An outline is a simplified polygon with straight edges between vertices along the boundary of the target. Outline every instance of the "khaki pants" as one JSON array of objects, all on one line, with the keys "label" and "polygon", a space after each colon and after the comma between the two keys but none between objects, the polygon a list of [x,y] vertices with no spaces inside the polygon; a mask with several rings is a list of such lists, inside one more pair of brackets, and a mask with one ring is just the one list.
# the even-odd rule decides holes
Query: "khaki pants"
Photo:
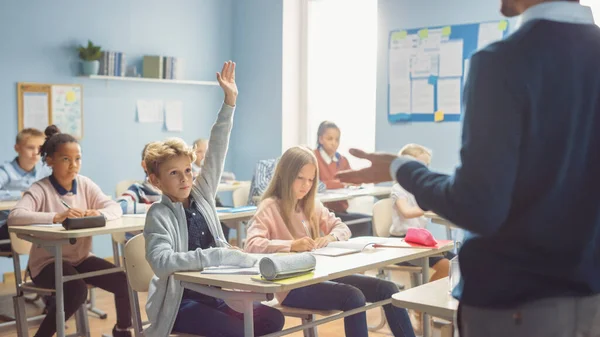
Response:
[{"label": "khaki pants", "polygon": [[457,320],[459,325],[460,337],[600,337],[600,295],[577,298],[560,298],[546,299],[528,303],[513,309],[484,309],[472,307],[465,305],[460,306]]}]

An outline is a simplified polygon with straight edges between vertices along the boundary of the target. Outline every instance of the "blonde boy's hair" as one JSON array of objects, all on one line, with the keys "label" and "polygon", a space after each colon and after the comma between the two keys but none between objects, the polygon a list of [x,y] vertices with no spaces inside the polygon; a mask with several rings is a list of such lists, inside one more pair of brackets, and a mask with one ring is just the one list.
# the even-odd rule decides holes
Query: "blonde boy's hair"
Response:
[{"label": "blonde boy's hair", "polygon": [[158,175],[160,165],[174,157],[183,156],[190,158],[190,162],[194,162],[196,158],[195,151],[190,147],[180,138],[169,138],[164,141],[156,141],[148,144],[144,153],[144,161],[149,174],[153,174]]},{"label": "blonde boy's hair", "polygon": [[432,154],[431,150],[421,145],[412,143],[406,145],[399,151],[398,156],[407,155],[414,157],[416,157],[425,154],[429,156],[431,158]]},{"label": "blonde boy's hair", "polygon": [[[315,205],[319,174],[317,160],[313,152],[308,148],[304,146],[296,146],[287,150],[282,156],[277,164],[274,174],[268,187],[263,195],[262,200],[273,197],[278,200],[282,219],[284,220],[286,226],[290,229],[292,217],[297,207],[301,209],[306,219],[308,219],[312,232],[313,240],[320,236],[319,225],[315,212]],[[301,169],[308,164],[313,164],[315,168],[315,175],[313,183],[310,190],[304,198],[300,200],[296,200],[292,187]]]},{"label": "blonde boy's hair", "polygon": [[42,138],[46,136],[45,135],[44,132],[34,128],[26,128],[18,132],[18,133],[16,137],[16,144],[19,144],[24,141],[31,137],[38,137]]}]

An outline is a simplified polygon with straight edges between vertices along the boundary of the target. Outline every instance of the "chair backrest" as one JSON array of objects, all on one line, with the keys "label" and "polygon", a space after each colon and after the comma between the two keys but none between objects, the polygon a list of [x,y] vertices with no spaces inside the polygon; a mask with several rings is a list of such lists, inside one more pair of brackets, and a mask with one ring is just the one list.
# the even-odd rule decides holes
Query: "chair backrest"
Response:
[{"label": "chair backrest", "polygon": [[117,183],[115,191],[116,192],[116,196],[117,198],[123,194],[132,184],[139,182],[142,182],[139,180],[124,180]]},{"label": "chair backrest", "polygon": [[374,204],[373,209],[373,220],[372,222],[373,228],[372,228],[374,236],[383,237],[390,237],[390,227],[392,223],[392,208],[393,202],[391,198],[387,198],[379,201]]},{"label": "chair backrest", "polygon": [[14,252],[19,255],[29,255],[32,245],[32,243],[30,242],[17,237],[18,236],[14,233],[10,233],[9,235],[10,235],[11,246]]},{"label": "chair backrest", "polygon": [[248,199],[250,191],[250,184],[242,184],[242,185],[237,188],[237,189],[233,191],[232,195],[233,201],[233,206],[236,207],[240,207],[248,205]]},{"label": "chair backrest", "polygon": [[145,240],[143,234],[139,234],[126,242],[124,251],[125,265],[127,277],[132,289],[137,292],[148,292],[149,284],[154,274],[150,266],[145,257]]}]

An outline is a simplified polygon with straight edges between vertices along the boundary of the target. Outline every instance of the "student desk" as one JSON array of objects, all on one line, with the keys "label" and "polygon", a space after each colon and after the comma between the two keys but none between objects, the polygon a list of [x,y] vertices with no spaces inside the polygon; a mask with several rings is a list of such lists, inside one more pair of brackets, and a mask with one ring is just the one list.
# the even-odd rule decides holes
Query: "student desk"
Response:
[{"label": "student desk", "polygon": [[425,312],[437,317],[452,321],[458,307],[458,300],[454,299],[449,293],[450,289],[448,277],[447,277],[418,286],[395,294],[392,298],[392,305],[400,307]]},{"label": "student desk", "polygon": [[18,202],[19,201],[0,201],[0,211],[9,210],[10,210],[15,207]]},{"label": "student desk", "polygon": [[[279,283],[253,281],[249,275],[225,275],[203,274],[199,272],[183,272],[175,273],[175,279],[181,281],[183,286],[198,292],[225,300],[227,304],[236,310],[244,314],[244,328],[246,337],[253,337],[253,302],[268,301],[272,299],[274,293],[283,292],[366,271],[381,268],[387,265],[421,259],[423,267],[423,280],[429,280],[428,260],[430,256],[451,250],[454,246],[450,244],[439,249],[388,248],[368,249],[362,252],[338,257],[315,256],[317,260],[316,268],[313,274]],[[281,336],[339,319],[360,312],[391,303],[391,298],[383,301],[370,304],[364,307],[334,315],[306,324],[294,327],[275,333],[266,336],[271,337]],[[426,314],[423,321],[429,321]]]},{"label": "student desk", "polygon": [[[45,247],[53,254],[55,259],[56,307],[57,314],[56,318],[57,332],[58,337],[65,337],[65,320],[63,290],[63,283],[71,280],[125,271],[120,264],[119,252],[117,243],[113,241],[114,260],[117,267],[105,270],[86,273],[70,276],[63,276],[62,263],[62,246],[69,244],[79,238],[90,237],[98,235],[138,231],[143,230],[145,219],[144,217],[127,217],[107,222],[105,227],[76,230],[67,231],[61,226],[46,227],[38,226],[13,226],[9,227],[9,232],[15,234],[22,239]],[[27,336],[28,331],[26,318],[15,308],[17,317],[18,331],[22,332],[23,336]],[[23,294],[18,288],[16,301],[24,301]],[[15,275],[18,287],[21,279],[20,275]]]}]

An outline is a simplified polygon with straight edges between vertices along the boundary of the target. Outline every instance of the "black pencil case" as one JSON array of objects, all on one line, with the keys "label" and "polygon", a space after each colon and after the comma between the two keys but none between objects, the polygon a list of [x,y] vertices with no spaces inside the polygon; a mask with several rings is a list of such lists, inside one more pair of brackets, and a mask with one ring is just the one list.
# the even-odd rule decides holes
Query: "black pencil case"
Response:
[{"label": "black pencil case", "polygon": [[106,226],[106,218],[102,215],[98,216],[94,216],[79,218],[68,218],[63,221],[62,226],[67,230],[72,230],[92,228],[102,227]]}]

